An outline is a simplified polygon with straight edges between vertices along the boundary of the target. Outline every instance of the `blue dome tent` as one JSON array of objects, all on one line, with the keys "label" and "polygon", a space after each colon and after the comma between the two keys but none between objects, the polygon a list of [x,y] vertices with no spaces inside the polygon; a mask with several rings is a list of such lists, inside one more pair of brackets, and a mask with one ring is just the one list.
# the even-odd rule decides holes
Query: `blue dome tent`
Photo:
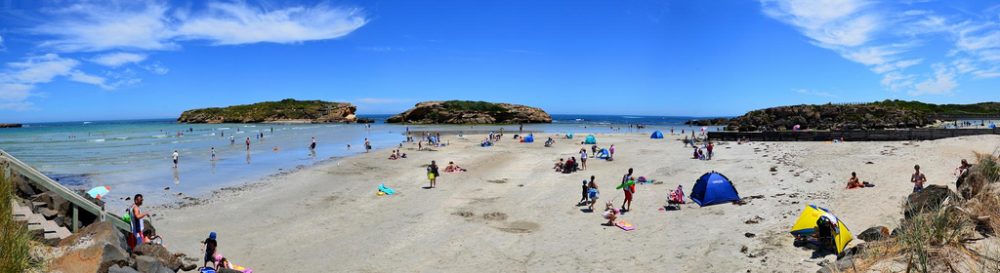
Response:
[{"label": "blue dome tent", "polygon": [[532,134],[530,134],[527,136],[522,138],[522,142],[525,143],[533,143],[534,139]]},{"label": "blue dome tent", "polygon": [[690,195],[691,199],[702,207],[707,206],[724,203],[738,201],[740,198],[736,189],[730,180],[722,174],[713,171],[703,175],[699,178],[694,186]]},{"label": "blue dome tent", "polygon": [[584,142],[584,144],[597,144],[596,138],[593,134],[587,136]]},{"label": "blue dome tent", "polygon": [[658,131],[653,132],[651,136],[649,137],[652,139],[663,139],[663,135],[661,131],[657,130]]}]

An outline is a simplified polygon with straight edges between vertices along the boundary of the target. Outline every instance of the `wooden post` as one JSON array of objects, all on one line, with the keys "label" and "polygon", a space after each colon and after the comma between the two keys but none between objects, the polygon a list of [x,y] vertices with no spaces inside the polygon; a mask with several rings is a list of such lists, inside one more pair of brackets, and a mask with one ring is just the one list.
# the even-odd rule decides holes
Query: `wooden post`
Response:
[{"label": "wooden post", "polygon": [[79,212],[78,208],[74,204],[70,203],[70,205],[72,208],[72,232],[77,232],[79,227]]}]

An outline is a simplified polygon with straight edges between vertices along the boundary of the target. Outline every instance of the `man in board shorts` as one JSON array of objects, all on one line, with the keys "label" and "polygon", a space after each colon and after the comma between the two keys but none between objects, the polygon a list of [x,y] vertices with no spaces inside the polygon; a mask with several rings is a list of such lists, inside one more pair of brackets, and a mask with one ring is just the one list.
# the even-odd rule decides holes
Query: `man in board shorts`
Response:
[{"label": "man in board shorts", "polygon": [[633,169],[629,167],[627,174],[624,175],[622,181],[622,188],[624,192],[625,196],[621,209],[622,212],[626,212],[630,210],[631,200],[632,202],[632,196],[634,192],[635,188],[634,184],[629,185],[628,182],[632,179]]}]

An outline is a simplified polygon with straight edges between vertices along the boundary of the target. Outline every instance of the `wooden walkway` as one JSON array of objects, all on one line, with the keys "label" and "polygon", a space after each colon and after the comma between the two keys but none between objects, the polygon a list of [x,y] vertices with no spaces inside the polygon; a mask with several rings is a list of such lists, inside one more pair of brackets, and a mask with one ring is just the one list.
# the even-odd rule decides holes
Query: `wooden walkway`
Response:
[{"label": "wooden walkway", "polygon": [[[67,188],[9,154],[6,151],[0,150],[0,171],[2,171],[8,181],[12,181],[17,176],[24,180],[64,199],[70,203],[72,215],[67,217],[71,218],[71,222],[68,224],[71,231],[76,232],[80,227],[82,219],[89,219],[93,222],[100,221],[110,221],[118,228],[126,232],[130,231],[130,225],[119,216],[105,211],[104,208],[79,195],[74,191]],[[31,210],[41,209],[38,206],[32,205]]]},{"label": "wooden walkway", "polygon": [[712,140],[735,141],[742,139],[747,139],[751,141],[830,141],[836,139],[842,139],[846,141],[895,141],[918,140],[930,140],[963,136],[995,134],[1000,136],[1000,129],[904,129],[902,130],[863,130],[841,131],[790,131],[768,132],[708,132],[708,138]]}]

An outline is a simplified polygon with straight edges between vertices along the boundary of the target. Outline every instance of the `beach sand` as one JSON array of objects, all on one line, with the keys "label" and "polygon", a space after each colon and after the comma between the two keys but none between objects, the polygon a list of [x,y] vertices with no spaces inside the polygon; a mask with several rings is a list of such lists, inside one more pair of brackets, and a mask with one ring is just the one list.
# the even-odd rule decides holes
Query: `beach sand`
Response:
[{"label": "beach sand", "polygon": [[[813,272],[820,268],[809,249],[796,248],[788,231],[804,205],[814,204],[831,209],[856,234],[873,225],[895,226],[901,217],[900,205],[913,188],[909,178],[914,164],[920,164],[930,183],[954,187],[953,171],[963,157],[971,160],[973,151],[992,152],[1000,142],[1000,136],[980,136],[916,142],[758,142],[739,145],[733,142],[717,144],[715,158],[709,162],[690,159],[692,153],[674,135],[662,140],[649,139],[647,134],[597,134],[600,147],[616,146],[615,161],[589,160],[587,170],[571,174],[556,173],[551,168],[557,159],[578,155],[581,139],[568,140],[552,135],[557,141],[553,148],[542,147],[546,135],[536,134],[535,144],[515,143],[509,136],[492,148],[478,147],[482,136],[446,137],[451,146],[416,152],[416,144],[403,145],[409,158],[390,162],[388,149],[331,161],[284,175],[274,176],[246,189],[217,193],[199,204],[172,208],[149,208],[156,215],[153,222],[169,248],[200,258],[200,243],[211,230],[219,233],[219,250],[232,261],[260,272],[748,272]],[[698,176],[715,169],[732,180],[742,197],[757,197],[744,206],[725,204],[701,208],[690,202],[678,211],[662,211],[668,191],[682,184],[688,194]],[[631,211],[620,217],[635,225],[633,232],[602,225],[603,202],[613,199],[618,207],[625,195],[615,187],[630,166],[636,174],[664,183],[638,185]],[[594,174],[602,194],[594,213],[583,212],[577,204],[581,194],[581,181]],[[470,170],[464,173],[443,173],[436,189],[422,189],[428,185],[424,167],[435,159],[442,169],[451,160]],[[878,185],[873,188],[850,190],[843,189],[852,170],[863,180]],[[376,187],[380,182],[399,191],[395,196],[376,196]],[[745,223],[757,217],[759,223]]]}]

